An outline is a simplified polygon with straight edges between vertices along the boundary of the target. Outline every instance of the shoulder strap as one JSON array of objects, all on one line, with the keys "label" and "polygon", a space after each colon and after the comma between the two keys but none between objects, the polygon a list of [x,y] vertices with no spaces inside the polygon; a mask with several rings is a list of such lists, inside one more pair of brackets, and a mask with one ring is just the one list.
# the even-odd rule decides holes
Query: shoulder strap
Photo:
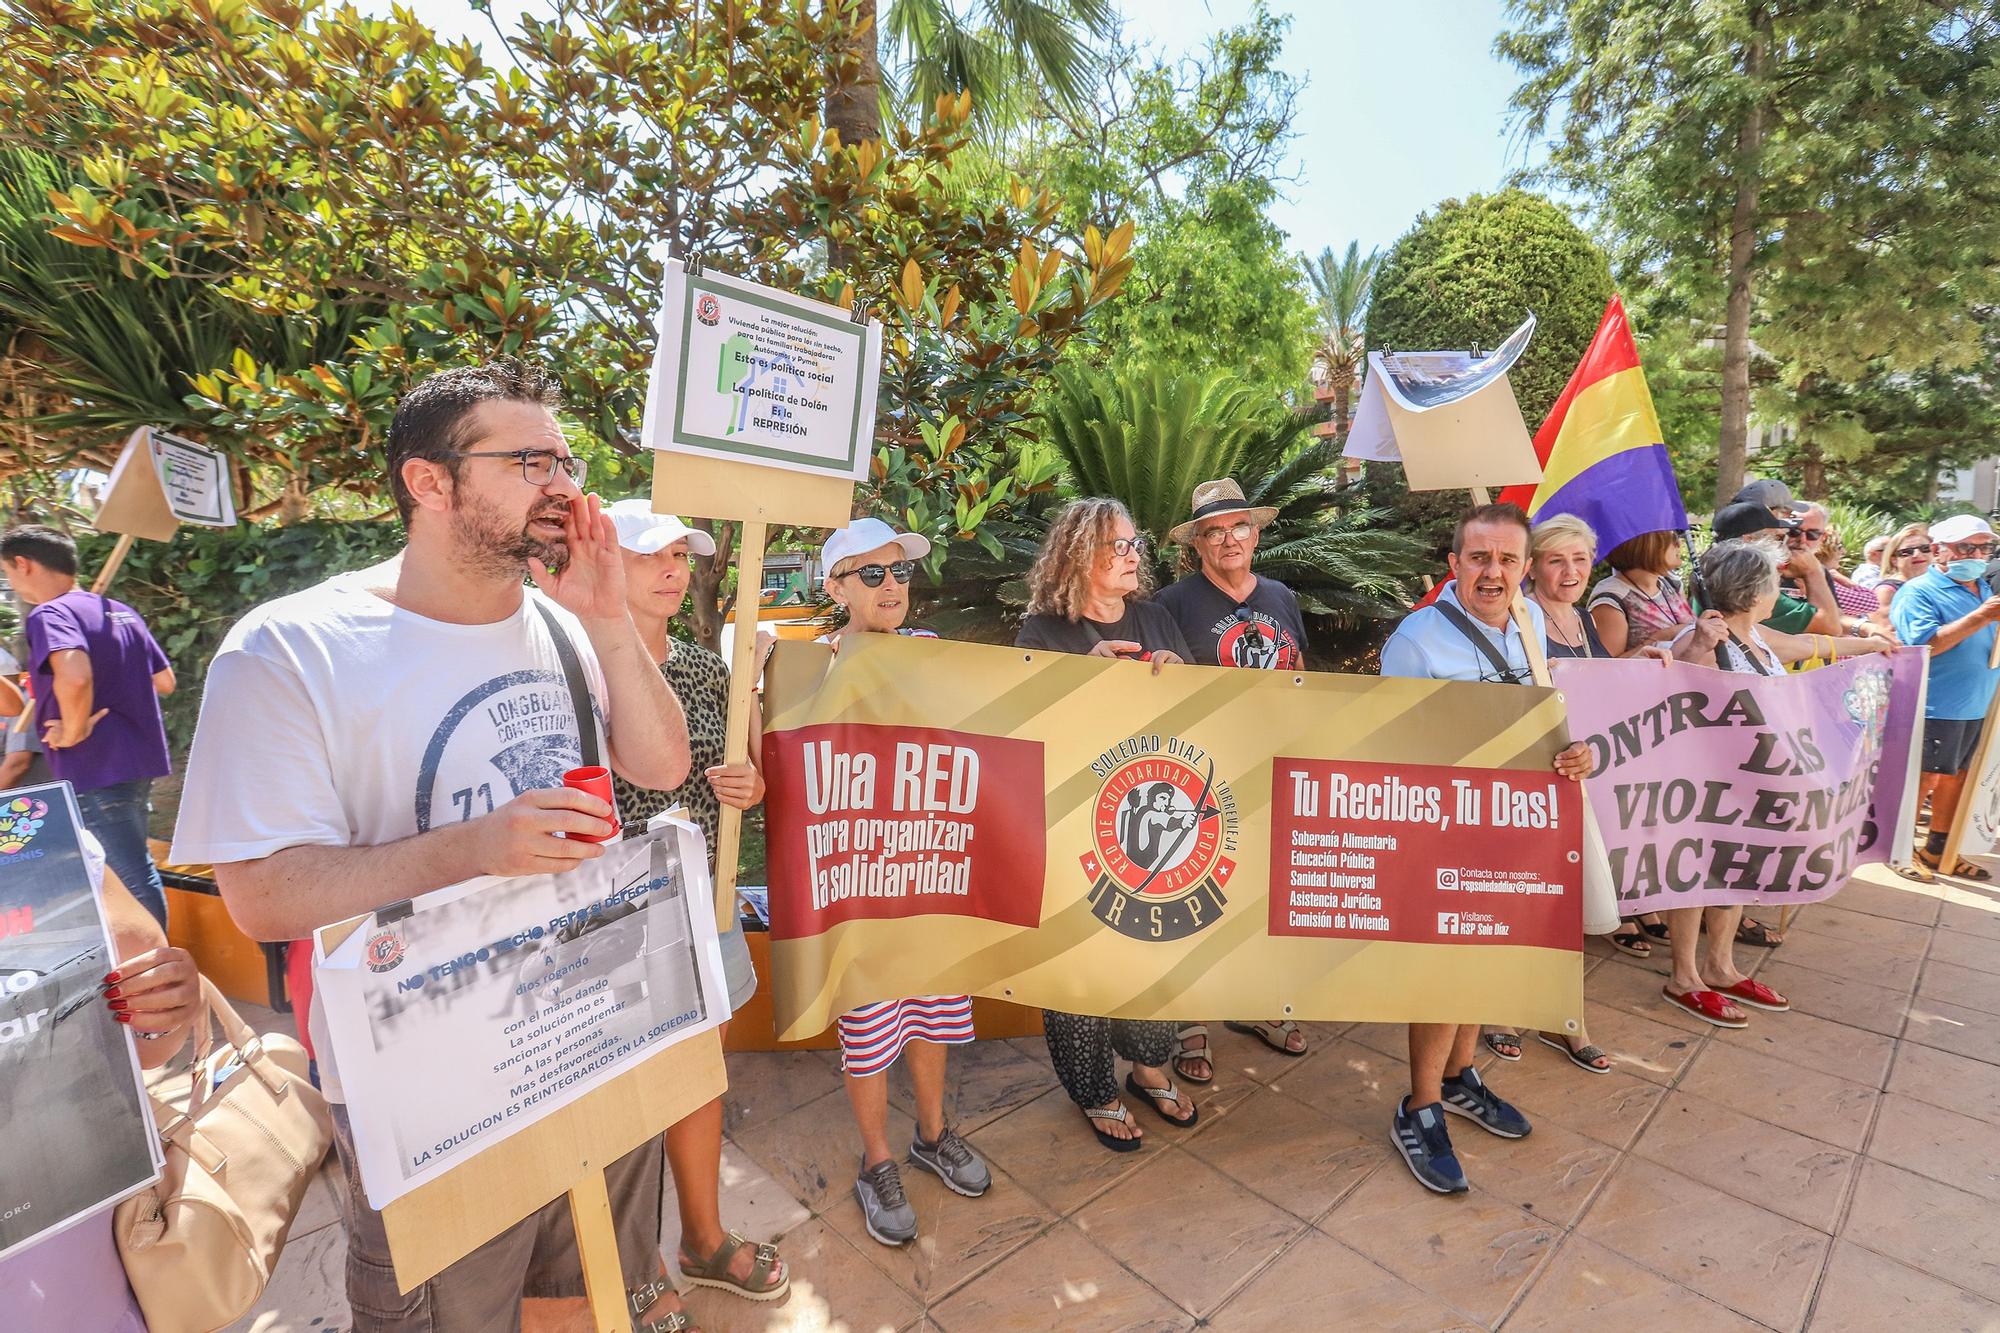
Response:
[{"label": "shoulder strap", "polygon": [[[1728,642],[1734,645],[1756,673],[1762,676],[1770,676],[1774,673],[1767,668],[1760,654],[1750,645],[1739,639],[1732,632],[1728,637]],[[1725,670],[1731,669],[1727,665],[1721,643],[1717,644],[1716,651],[1718,666]]]},{"label": "shoulder strap", "polygon": [[579,656],[568,633],[547,605],[535,598],[534,603],[553,639],[569,691],[578,726],[578,735],[583,767],[602,766],[595,716]]},{"label": "shoulder strap", "polygon": [[1481,632],[1457,606],[1440,599],[1432,604],[1453,626],[1459,630],[1508,683],[1521,683],[1522,672],[1510,665],[1485,634]]}]

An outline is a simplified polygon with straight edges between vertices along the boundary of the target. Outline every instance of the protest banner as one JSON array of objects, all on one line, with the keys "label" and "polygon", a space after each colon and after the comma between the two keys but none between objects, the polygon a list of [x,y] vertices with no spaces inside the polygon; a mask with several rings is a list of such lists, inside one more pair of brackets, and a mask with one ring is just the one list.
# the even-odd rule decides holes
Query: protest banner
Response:
[{"label": "protest banner", "polygon": [[157,1180],[162,1159],[130,1029],[114,1020],[98,989],[116,957],[82,843],[80,821],[69,784],[59,783],[0,792],[0,1091],[0,1259],[116,1202]]},{"label": "protest banner", "polygon": [[1604,833],[1621,910],[1627,916],[1665,909],[1753,904],[1768,909],[1821,901],[1837,893],[1857,865],[1889,860],[1898,827],[1909,820],[1908,778],[1914,758],[1924,657],[1919,650],[1901,650],[1844,661],[1809,672],[1761,677],[1678,663],[1567,658],[1554,664],[1557,682],[1567,695],[1572,732],[1592,748],[1597,766],[1587,785]]},{"label": "protest banner", "polygon": [[1550,770],[1564,739],[1562,706],[1552,690],[1397,679],[1144,664],[980,645],[865,634],[851,638],[830,668],[824,646],[781,643],[767,677],[766,761],[774,999],[782,1038],[808,1036],[854,1005],[906,995],[959,992],[1131,1019],[1209,1015],[1393,1022],[1509,1022],[1575,1032],[1581,1004],[1581,795]]},{"label": "protest banner", "polygon": [[220,451],[151,427],[139,427],[128,438],[111,472],[93,522],[98,531],[120,534],[91,588],[101,593],[114,577],[137,536],[160,542],[171,541],[181,523],[213,527],[234,527],[238,519],[227,457]]},{"label": "protest banner", "polygon": [[[766,541],[771,524],[840,528],[851,519],[853,487],[870,466],[881,355],[881,331],[859,307],[849,310],[703,269],[698,263],[669,260],[640,442],[656,452],[652,505],[657,512],[738,522],[736,599],[725,734],[725,763],[747,761],[751,694],[755,686],[757,616]],[[724,932],[738,928],[734,895],[743,812],[724,804],[718,825],[715,884],[716,922]]]},{"label": "protest banner", "polygon": [[[471,881],[383,909],[316,962],[315,977],[349,1105],[362,1182],[377,1209],[613,1079],[651,1053],[725,1022],[729,1005],[711,919],[689,901],[707,904],[706,852],[699,831],[682,821],[664,821],[565,874]],[[400,1095],[421,1085],[424,1097]]]}]

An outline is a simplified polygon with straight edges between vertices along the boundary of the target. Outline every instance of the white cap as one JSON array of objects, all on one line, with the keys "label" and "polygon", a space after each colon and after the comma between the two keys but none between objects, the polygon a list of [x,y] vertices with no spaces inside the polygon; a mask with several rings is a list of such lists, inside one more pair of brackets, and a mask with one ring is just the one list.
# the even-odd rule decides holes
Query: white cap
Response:
[{"label": "white cap", "polygon": [[1975,536],[1995,537],[1994,531],[1984,518],[1974,515],[1956,515],[1928,525],[1931,541],[1948,545],[1964,542]]},{"label": "white cap", "polygon": [[637,554],[646,555],[658,552],[678,541],[686,540],[690,554],[712,557],[716,550],[713,536],[689,527],[679,517],[655,512],[646,497],[633,497],[610,504],[604,511],[613,519],[621,547]]},{"label": "white cap", "polygon": [[927,538],[914,533],[900,533],[881,519],[871,517],[858,520],[832,534],[820,552],[823,570],[829,573],[843,560],[864,554],[892,543],[899,545],[907,559],[920,560],[930,553],[931,544]]}]

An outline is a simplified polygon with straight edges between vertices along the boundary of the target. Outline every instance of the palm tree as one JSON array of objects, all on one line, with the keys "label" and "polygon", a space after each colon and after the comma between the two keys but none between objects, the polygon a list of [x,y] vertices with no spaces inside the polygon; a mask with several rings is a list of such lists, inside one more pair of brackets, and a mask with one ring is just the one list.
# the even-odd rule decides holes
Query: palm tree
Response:
[{"label": "palm tree", "polygon": [[1359,386],[1365,364],[1363,330],[1372,281],[1380,260],[1380,250],[1372,250],[1363,258],[1356,241],[1350,241],[1344,255],[1337,259],[1331,247],[1324,248],[1316,260],[1301,259],[1318,303],[1320,326],[1313,356],[1313,381],[1333,404],[1334,442],[1343,441],[1347,433],[1354,391]]},{"label": "palm tree", "polygon": [[1117,19],[1113,0],[980,0],[963,13],[954,0],[890,0],[882,13],[876,0],[858,0],[851,8],[850,50],[856,61],[852,78],[828,88],[825,119],[849,146],[880,137],[885,103],[924,112],[942,94],[970,91],[975,118],[989,129],[1017,122],[1038,94],[1069,104],[1083,96],[1095,60],[1085,38],[1108,35]]}]

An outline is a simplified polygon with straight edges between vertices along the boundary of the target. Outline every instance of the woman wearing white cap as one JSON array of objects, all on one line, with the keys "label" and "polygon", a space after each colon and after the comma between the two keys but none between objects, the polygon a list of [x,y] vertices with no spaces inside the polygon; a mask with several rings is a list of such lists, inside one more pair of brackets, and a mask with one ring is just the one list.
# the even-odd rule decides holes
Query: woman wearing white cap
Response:
[{"label": "woman wearing white cap", "polygon": [[[669,515],[654,512],[646,498],[630,498],[606,507],[619,535],[630,614],[640,636],[679,699],[688,721],[690,777],[668,793],[636,787],[614,773],[614,793],[621,820],[637,826],[670,807],[683,806],[706,835],[712,872],[722,803],[745,810],[763,798],[764,784],[757,765],[762,727],[750,728],[752,762],[731,765],[723,762],[729,669],[721,657],[693,642],[673,639],[667,626],[683,605],[691,578],[690,555],[714,556],[714,538]],[[718,1288],[758,1301],[779,1299],[788,1291],[789,1275],[774,1246],[753,1243],[721,1225],[719,1193],[723,1115],[718,1098],[669,1127],[664,1138],[683,1229],[677,1264],[690,1283]],[[719,937],[732,1010],[740,1009],[755,991],[756,978],[741,925]]]},{"label": "woman wearing white cap", "polygon": [[[944,1120],[943,1101],[947,1046],[971,1042],[973,1033],[970,997],[930,995],[878,1002],[842,1014],[837,1022],[844,1085],[863,1140],[863,1160],[854,1188],[869,1234],[883,1244],[902,1245],[916,1238],[917,1224],[889,1144],[887,1070],[905,1054],[916,1103],[916,1129],[907,1157],[912,1165],[936,1174],[952,1192],[976,1198],[990,1186],[989,1169],[962,1136]],[[820,640],[838,652],[842,641],[855,634],[886,633],[935,638],[932,632],[904,626],[916,563],[930,552],[930,542],[919,534],[901,533],[877,518],[863,518],[834,533],[821,551],[826,592],[846,614],[845,626]]]}]

